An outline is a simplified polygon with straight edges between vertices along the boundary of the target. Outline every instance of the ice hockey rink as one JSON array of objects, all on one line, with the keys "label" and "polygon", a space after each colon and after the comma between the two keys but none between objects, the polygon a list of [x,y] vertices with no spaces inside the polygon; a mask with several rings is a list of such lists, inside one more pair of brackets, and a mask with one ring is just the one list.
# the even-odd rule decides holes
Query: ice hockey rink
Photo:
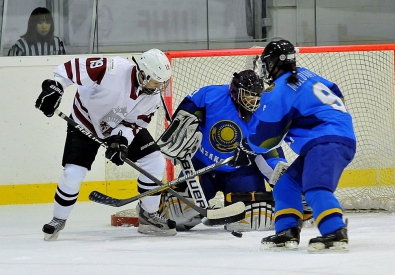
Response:
[{"label": "ice hockey rink", "polygon": [[140,235],[135,227],[111,227],[111,215],[120,210],[131,208],[131,204],[120,208],[114,208],[89,202],[77,203],[57,241],[45,242],[41,231],[42,225],[52,219],[52,204],[16,205],[0,206],[0,275],[27,274],[31,275],[92,274],[100,275],[117,274],[195,275],[268,274],[373,274],[395,274],[395,214],[385,213],[346,213],[349,223],[350,253],[336,254],[308,254],[307,245],[309,239],[318,235],[317,227],[302,229],[299,251],[265,252],[259,250],[261,238],[273,234],[273,231],[255,232],[245,232],[242,238],[237,238],[219,227],[207,227],[201,224],[188,232],[179,232],[175,237],[161,237]]}]

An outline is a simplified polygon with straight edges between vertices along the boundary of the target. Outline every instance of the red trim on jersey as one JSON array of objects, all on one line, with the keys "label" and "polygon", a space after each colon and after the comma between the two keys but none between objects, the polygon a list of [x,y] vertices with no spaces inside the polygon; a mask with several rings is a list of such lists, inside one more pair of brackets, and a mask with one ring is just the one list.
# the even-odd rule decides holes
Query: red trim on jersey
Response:
[{"label": "red trim on jersey", "polygon": [[137,116],[137,120],[138,119],[145,121],[143,122],[150,123],[151,119],[151,117],[155,114],[153,113],[155,112],[151,113],[148,115],[141,115]]},{"label": "red trim on jersey", "polygon": [[121,121],[121,123],[119,123],[127,127],[132,129],[132,132],[134,136],[136,136],[138,132],[141,128],[142,127],[139,127],[136,123],[132,123],[124,121]]},{"label": "red trim on jersey", "polygon": [[81,109],[87,113],[88,113],[88,110],[85,108],[80,100],[80,96],[78,92],[78,89],[75,96],[75,99],[79,102]]},{"label": "red trim on jersey", "polygon": [[80,75],[79,60],[79,58],[76,58],[75,61],[76,77],[76,83],[79,85],[83,85],[81,84]]},{"label": "red trim on jersey", "polygon": [[69,61],[64,64],[67,75],[70,80],[73,80],[73,75],[72,70],[71,61]]},{"label": "red trim on jersey", "polygon": [[76,116],[89,131],[93,134],[97,136],[97,134],[93,126],[85,117],[79,110],[76,104],[74,103],[73,102],[73,107],[74,113]]},{"label": "red trim on jersey", "polygon": [[134,66],[132,70],[131,77],[131,89],[130,98],[134,100],[136,100],[138,96],[136,93],[136,70],[137,72],[136,68],[138,67]]},{"label": "red trim on jersey", "polygon": [[[108,61],[107,63],[107,58],[87,58],[86,61],[86,69],[87,73],[91,80],[95,82],[100,85],[101,82],[104,77],[105,73],[106,73],[107,67]],[[114,64],[110,64],[111,67]]]}]

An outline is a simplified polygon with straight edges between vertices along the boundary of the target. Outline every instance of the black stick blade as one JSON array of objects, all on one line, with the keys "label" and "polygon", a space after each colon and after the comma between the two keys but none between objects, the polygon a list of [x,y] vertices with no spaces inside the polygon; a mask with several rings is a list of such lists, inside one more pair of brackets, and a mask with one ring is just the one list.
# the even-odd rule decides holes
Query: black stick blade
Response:
[{"label": "black stick blade", "polygon": [[120,200],[115,198],[110,197],[97,191],[92,191],[89,196],[89,199],[94,202],[110,206],[119,207]]}]

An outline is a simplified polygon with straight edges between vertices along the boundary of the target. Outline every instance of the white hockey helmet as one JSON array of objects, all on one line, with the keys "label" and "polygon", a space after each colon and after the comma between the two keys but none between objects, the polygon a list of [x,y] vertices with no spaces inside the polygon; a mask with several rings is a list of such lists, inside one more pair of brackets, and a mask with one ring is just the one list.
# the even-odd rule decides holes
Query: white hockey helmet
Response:
[{"label": "white hockey helmet", "polygon": [[[159,90],[158,92],[164,89],[168,82],[172,74],[172,71],[170,63],[168,59],[164,53],[158,49],[151,49],[141,54],[138,65],[139,74],[143,80],[141,84],[144,92],[150,94],[154,93],[155,90]],[[150,80],[153,80],[163,84],[161,88],[157,89],[149,89],[145,88],[145,87]]]}]

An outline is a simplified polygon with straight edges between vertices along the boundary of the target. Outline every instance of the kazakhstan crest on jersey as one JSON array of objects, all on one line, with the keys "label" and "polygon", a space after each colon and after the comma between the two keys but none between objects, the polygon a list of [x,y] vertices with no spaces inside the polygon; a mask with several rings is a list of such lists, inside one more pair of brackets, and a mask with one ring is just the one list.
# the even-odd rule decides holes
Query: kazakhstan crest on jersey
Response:
[{"label": "kazakhstan crest on jersey", "polygon": [[242,132],[240,128],[236,123],[232,121],[224,120],[225,121],[220,121],[216,123],[211,127],[210,132],[210,140],[211,146],[215,149],[220,152],[229,152],[234,150],[242,139]]}]

